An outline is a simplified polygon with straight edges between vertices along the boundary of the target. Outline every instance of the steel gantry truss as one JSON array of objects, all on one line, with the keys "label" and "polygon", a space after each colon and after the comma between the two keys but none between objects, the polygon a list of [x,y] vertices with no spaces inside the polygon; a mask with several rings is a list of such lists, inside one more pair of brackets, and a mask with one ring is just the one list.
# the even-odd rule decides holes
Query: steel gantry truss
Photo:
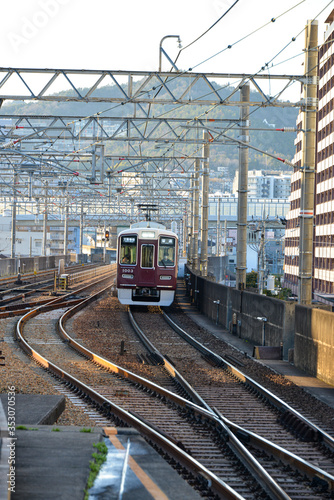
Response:
[{"label": "steel gantry truss", "polygon": [[[242,119],[219,117],[220,107],[299,107],[305,105],[300,101],[294,102],[285,98],[285,92],[294,82],[307,83],[307,79],[301,75],[236,74],[218,73],[115,71],[48,69],[0,68],[0,195],[5,205],[15,195],[16,213],[40,212],[47,210],[49,217],[70,217],[78,221],[84,211],[91,220],[123,221],[140,217],[138,205],[153,201],[158,204],[160,220],[185,220],[193,193],[189,181],[203,159],[203,150],[209,153],[208,146],[240,145],[233,130],[240,130],[249,125],[247,116]],[[94,110],[85,117],[82,113],[53,115],[15,114],[3,103],[7,101],[74,103],[76,107],[81,103],[94,104]],[[257,92],[255,101],[241,102],[238,95],[245,84],[250,86]],[[281,87],[272,97],[263,90],[263,86],[269,79],[271,87],[275,83]],[[209,172],[207,156],[205,160],[207,178]]]},{"label": "steel gantry truss", "polygon": [[[67,102],[71,101],[82,102],[100,102],[117,103],[121,105],[130,103],[137,104],[144,116],[149,116],[149,112],[141,104],[153,104],[173,105],[177,104],[198,105],[210,105],[215,104],[233,106],[239,106],[241,102],[232,100],[239,88],[248,82],[259,92],[260,100],[249,104],[251,105],[292,106],[301,105],[284,99],[284,91],[297,81],[306,84],[305,76],[299,75],[270,75],[262,73],[252,74],[211,73],[173,72],[95,70],[58,69],[0,68],[0,99],[27,101],[31,100],[42,101]],[[284,82],[283,88],[273,97],[266,95],[259,83],[270,79],[271,82],[277,81]],[[237,82],[235,90],[230,93],[228,98],[224,97],[221,91]],[[183,79],[181,90],[176,91],[173,84],[177,80]],[[115,94],[108,93],[108,86],[116,90]],[[195,89],[200,89],[201,95],[194,97]],[[12,88],[18,88],[17,92],[13,94]],[[68,89],[57,94],[60,89]]]},{"label": "steel gantry truss", "polygon": [[[110,141],[127,142],[152,142],[156,144],[166,145],[170,143],[201,144],[202,138],[190,133],[191,127],[201,129],[206,128],[210,123],[210,127],[218,126],[220,130],[232,124],[238,124],[238,119],[229,119],[209,118],[209,124],[207,118],[194,117],[160,118],[155,116],[143,118],[136,117],[98,116],[67,116],[19,115],[8,114],[0,116],[0,148],[10,148],[23,141],[40,145],[41,151],[46,148],[48,144],[55,144],[65,140],[77,145],[87,142],[94,142],[98,141],[106,143]],[[216,137],[216,143],[225,143],[222,137]]]}]

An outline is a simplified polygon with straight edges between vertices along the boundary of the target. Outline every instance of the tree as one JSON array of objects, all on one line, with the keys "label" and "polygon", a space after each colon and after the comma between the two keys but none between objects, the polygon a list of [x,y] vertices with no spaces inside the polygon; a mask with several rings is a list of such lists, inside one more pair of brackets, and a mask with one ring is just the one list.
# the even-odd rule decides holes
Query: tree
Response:
[{"label": "tree", "polygon": [[252,272],[246,274],[246,288],[257,288],[258,273],[254,271],[250,271]]}]

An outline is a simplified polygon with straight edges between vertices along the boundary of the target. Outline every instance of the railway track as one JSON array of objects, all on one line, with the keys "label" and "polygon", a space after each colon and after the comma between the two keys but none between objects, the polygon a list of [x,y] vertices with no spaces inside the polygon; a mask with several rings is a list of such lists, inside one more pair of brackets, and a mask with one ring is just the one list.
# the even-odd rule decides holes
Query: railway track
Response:
[{"label": "railway track", "polygon": [[[66,292],[62,290],[58,290],[54,293],[54,277],[52,280],[40,281],[31,285],[25,285],[15,290],[16,295],[0,299],[0,319],[3,318],[25,314],[26,310],[50,302],[50,298],[45,297],[47,293],[55,296],[66,295]],[[75,294],[75,284],[86,281],[109,272],[115,268],[115,265],[110,265],[108,266],[93,266],[88,269],[82,270],[82,267],[76,266],[72,270],[68,284],[72,294]],[[40,295],[32,300],[28,301],[27,297],[33,295]],[[14,301],[20,303],[10,305]],[[13,293],[13,291],[3,293]]]},{"label": "railway track", "polygon": [[[161,315],[154,314],[154,327],[151,321],[145,321],[145,313],[137,313],[133,315],[145,324],[146,341],[153,338],[155,353],[168,352],[167,360],[174,360],[173,366],[179,367],[182,376],[191,381],[196,392],[206,403],[247,446],[250,442],[249,450],[258,457],[259,461],[279,483],[284,484],[286,480],[284,469],[280,470],[279,464],[269,464],[268,455],[265,448],[280,461],[282,460],[291,467],[297,456],[300,460],[298,468],[300,473],[308,475],[317,489],[332,490],[334,475],[334,438],[259,384],[223,358],[199,342],[175,324],[164,311],[163,317],[174,330],[165,330]],[[293,498],[295,485],[291,484],[289,495]],[[300,487],[296,498],[304,497]],[[326,474],[321,478],[318,468]],[[272,448],[267,444],[274,441]],[[307,462],[311,467],[308,471],[306,465]],[[289,452],[284,456],[283,449]],[[315,465],[313,473],[311,464]],[[194,348],[198,354],[194,356]],[[306,490],[305,498],[309,498]],[[254,448],[252,441],[257,443]],[[321,483],[326,475],[327,479]]]},{"label": "railway track", "polygon": [[[77,309],[87,305],[86,301],[67,312],[60,322],[59,327],[63,337],[61,341],[54,328],[55,318],[50,310],[55,304],[38,308],[41,314],[32,313],[28,322],[28,315],[20,320],[18,327],[18,335],[27,352],[43,366],[57,375],[60,380],[65,381],[63,392],[73,390],[87,402],[96,406],[105,416],[99,417],[97,423],[102,426],[109,419],[117,425],[133,425],[158,447],[168,454],[175,465],[189,476],[191,481],[204,490],[204,494],[209,494],[210,489],[222,498],[263,498],[264,494],[271,498],[329,498],[333,489],[333,478],[319,467],[315,468],[300,459],[298,468],[309,478],[301,483],[300,473],[289,478],[289,494],[277,483],[285,483],[290,465],[281,466],[274,460],[265,455],[264,447],[273,452],[273,446],[256,437],[251,431],[238,427],[222,417],[219,408],[211,408],[198,391],[193,390],[180,375],[176,375],[173,364],[163,358],[155,345],[149,354],[151,362],[155,362],[154,377],[157,383],[142,378],[112,363],[84,348],[66,333],[64,323]],[[208,371],[207,361],[200,357],[196,361],[200,374]],[[264,465],[255,460],[236,436],[252,444],[251,450]],[[281,460],[296,462],[298,457],[293,456],[282,458],[284,452],[280,449],[279,454]],[[169,364],[169,376],[163,369]],[[205,392],[205,400],[210,400],[209,394]],[[275,480],[270,478],[270,473],[277,476]],[[77,353],[69,348],[76,347]],[[169,360],[174,356],[170,351]],[[223,480],[228,478],[228,484]]]},{"label": "railway track", "polygon": [[[51,269],[30,273],[20,274],[17,276],[4,277],[0,278],[0,307],[8,306],[10,303],[25,300],[26,297],[51,290],[54,286],[56,269]],[[95,264],[90,264],[85,266],[75,265],[65,268],[65,270],[69,277],[70,282],[77,274],[86,273],[100,267]]]},{"label": "railway track", "polygon": [[[40,315],[33,311],[21,319],[18,325],[18,336],[25,350],[40,364],[58,376],[62,381],[66,380],[65,388],[72,388],[75,393],[80,392],[84,399],[97,406],[117,425],[134,425],[144,434],[160,446],[163,444],[165,450],[180,459],[183,453],[182,462],[188,464],[196,470],[204,471],[193,458],[179,448],[175,439],[170,437],[167,432],[159,433],[145,423],[145,418],[151,414],[152,399],[156,391],[160,391],[160,397],[154,398],[156,407],[160,405],[160,412],[155,411],[156,417],[160,414],[160,423],[165,420],[169,411],[168,420],[174,421],[177,416],[173,399],[183,400],[154,384],[109,363],[86,350],[84,355],[90,357],[94,364],[82,356],[84,349],[79,347],[79,353],[68,348],[75,344],[67,338],[65,342],[60,341],[55,330],[50,328],[50,324],[54,324],[54,304],[41,307]],[[202,477],[202,482],[207,483],[209,478],[215,482],[217,491],[224,492],[223,498],[241,498],[207,469]],[[186,422],[179,415],[177,426],[182,426],[189,436],[193,434],[193,426]],[[101,371],[101,364],[114,372]],[[75,379],[67,373],[65,369],[75,373]],[[240,482],[239,474],[234,470],[236,481]],[[250,489],[247,481],[244,486],[245,492]],[[229,475],[231,476],[233,467],[229,464]],[[116,405],[117,401],[122,403],[123,408]],[[137,411],[137,417],[133,413],[134,407]],[[132,414],[123,407],[128,406]],[[202,440],[206,439],[205,431]],[[222,454],[217,448],[216,453]],[[24,323],[24,337],[22,332]],[[106,421],[99,420],[100,424]]]}]

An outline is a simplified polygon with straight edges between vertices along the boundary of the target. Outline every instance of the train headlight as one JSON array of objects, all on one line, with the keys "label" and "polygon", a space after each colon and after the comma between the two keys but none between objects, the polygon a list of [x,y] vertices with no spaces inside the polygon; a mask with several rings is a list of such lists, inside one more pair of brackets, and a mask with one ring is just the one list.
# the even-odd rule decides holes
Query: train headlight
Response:
[{"label": "train headlight", "polygon": [[133,279],[134,277],[134,275],[132,274],[122,274],[122,278],[129,279]]},{"label": "train headlight", "polygon": [[160,280],[171,280],[172,278],[172,276],[166,275],[161,275],[160,278]]}]

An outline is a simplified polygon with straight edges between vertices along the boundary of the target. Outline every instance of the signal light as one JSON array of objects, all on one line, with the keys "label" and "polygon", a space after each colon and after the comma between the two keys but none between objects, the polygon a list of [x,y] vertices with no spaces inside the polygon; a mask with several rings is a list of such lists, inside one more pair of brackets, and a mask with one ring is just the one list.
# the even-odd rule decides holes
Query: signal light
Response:
[{"label": "signal light", "polygon": [[105,238],[108,242],[109,240],[109,230],[106,230],[105,233]]}]

